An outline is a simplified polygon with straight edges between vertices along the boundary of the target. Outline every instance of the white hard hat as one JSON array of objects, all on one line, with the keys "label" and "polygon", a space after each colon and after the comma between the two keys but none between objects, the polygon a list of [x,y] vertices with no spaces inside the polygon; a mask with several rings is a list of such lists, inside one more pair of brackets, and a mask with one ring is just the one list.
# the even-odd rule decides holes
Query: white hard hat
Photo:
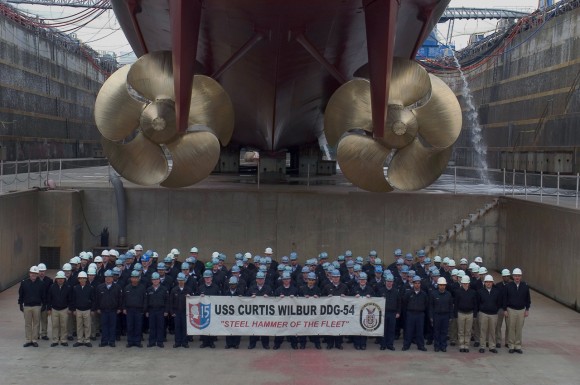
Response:
[{"label": "white hard hat", "polygon": [[172,259],[173,260],[175,260],[175,255],[171,253],[170,253],[165,257],[168,257]]},{"label": "white hard hat", "polygon": [[158,258],[159,256],[157,252],[153,252],[152,258]]},{"label": "white hard hat", "polygon": [[85,253],[90,257],[88,258],[93,258],[93,253],[89,251],[90,252]]},{"label": "white hard hat", "polygon": [[104,250],[101,252],[101,256],[109,256],[110,254],[109,250]]},{"label": "white hard hat", "polygon": [[72,259],[74,259],[76,264],[80,264],[81,260],[80,257],[76,256]]},{"label": "white hard hat", "polygon": [[482,275],[487,274],[488,272],[488,270],[484,267],[480,267],[479,270],[479,274]]},{"label": "white hard hat", "polygon": [[273,254],[273,251],[271,247],[267,247],[264,252],[266,254]]},{"label": "white hard hat", "polygon": [[435,262],[442,262],[442,260],[440,256],[435,256],[433,260]]},{"label": "white hard hat", "polygon": [[453,269],[451,273],[451,276],[457,276],[458,274],[458,269]]},{"label": "white hard hat", "polygon": [[111,249],[110,251],[109,249],[109,254],[112,255],[117,256],[115,257],[119,257],[119,252],[117,250],[113,249]]},{"label": "white hard hat", "polygon": [[458,270],[457,272],[457,276],[460,277],[466,276],[466,274],[464,270]]},{"label": "white hard hat", "polygon": [[131,249],[127,251],[126,255],[131,254],[132,257],[136,255],[135,249]]},{"label": "white hard hat", "polygon": [[439,279],[438,277],[437,284],[440,285],[446,285],[447,283],[446,279],[444,277],[440,277]]},{"label": "white hard hat", "polygon": [[89,260],[90,258],[88,254],[83,252],[82,254],[81,252],[80,258],[83,260]]},{"label": "white hard hat", "polygon": [[95,269],[96,272],[97,267],[96,263],[91,263],[88,267],[88,269]]},{"label": "white hard hat", "polygon": [[78,274],[78,278],[87,278],[87,273],[83,271],[82,271]]},{"label": "white hard hat", "polygon": [[76,262],[76,257],[74,257],[70,259],[69,262],[71,265],[74,264],[78,264],[77,260]]},{"label": "white hard hat", "polygon": [[46,265],[43,263],[41,263],[37,266],[39,271],[46,271],[47,269]]},{"label": "white hard hat", "polygon": [[501,273],[503,277],[504,276],[510,276],[511,274],[509,270],[507,269],[503,269]]},{"label": "white hard hat", "polygon": [[198,253],[198,249],[197,247],[193,247],[190,249],[190,253]]},{"label": "white hard hat", "polygon": [[484,282],[488,282],[489,281],[493,282],[494,281],[492,276],[490,275],[486,275],[484,279]]},{"label": "white hard hat", "polygon": [[476,265],[474,266],[470,269],[472,273],[479,273],[479,267]]},{"label": "white hard hat", "polygon": [[483,262],[482,258],[478,256],[478,258],[477,256],[474,260],[474,262],[478,263],[482,263]]},{"label": "white hard hat", "polygon": [[460,261],[460,265],[462,264],[466,264],[468,263],[467,259],[463,258],[461,258]]},{"label": "white hard hat", "polygon": [[39,270],[37,266],[32,266],[29,270],[30,273],[39,273]]},{"label": "white hard hat", "polygon": [[477,263],[473,262],[469,264],[469,268],[470,270],[474,268],[475,267],[479,268],[479,264],[478,266]]},{"label": "white hard hat", "polygon": [[79,257],[82,259],[84,259],[82,258],[88,254],[84,251],[82,251],[79,253]]},{"label": "white hard hat", "polygon": [[442,263],[447,264],[449,263],[450,259],[449,257],[444,257],[442,261]]},{"label": "white hard hat", "polygon": [[63,266],[62,270],[64,271],[68,271],[72,270],[72,267],[69,263],[65,263]]},{"label": "white hard hat", "polygon": [[512,272],[512,275],[522,275],[522,272],[520,268],[514,268]]},{"label": "white hard hat", "polygon": [[456,265],[456,264],[455,260],[451,259],[449,259],[448,264],[449,267],[455,267]]},{"label": "white hard hat", "polygon": [[92,267],[89,267],[88,270],[88,274],[91,275],[96,275],[96,268]]},{"label": "white hard hat", "polygon": [[55,279],[66,279],[66,277],[63,271],[58,271],[56,274]]},{"label": "white hard hat", "polygon": [[139,244],[137,244],[134,248],[135,251],[141,251],[143,250],[143,246]]},{"label": "white hard hat", "polygon": [[250,259],[252,258],[252,254],[248,252],[247,251],[244,255],[245,258]]},{"label": "white hard hat", "polygon": [[171,250],[171,253],[175,255],[179,255],[180,253],[178,249],[174,248]]},{"label": "white hard hat", "polygon": [[212,259],[217,258],[219,257],[219,253],[218,251],[214,251],[212,254]]},{"label": "white hard hat", "polygon": [[101,256],[97,256],[96,258],[95,256],[94,262],[97,263],[102,263],[103,261],[102,257]]},{"label": "white hard hat", "polygon": [[469,284],[470,282],[470,278],[466,275],[461,278],[461,283],[463,284],[467,284],[465,283]]}]

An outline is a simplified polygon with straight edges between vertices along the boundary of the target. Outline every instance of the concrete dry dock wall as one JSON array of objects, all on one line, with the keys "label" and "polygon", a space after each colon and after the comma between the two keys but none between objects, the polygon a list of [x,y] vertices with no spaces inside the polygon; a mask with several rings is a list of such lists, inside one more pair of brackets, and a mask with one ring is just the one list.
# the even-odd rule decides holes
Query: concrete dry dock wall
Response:
[{"label": "concrete dry dock wall", "polygon": [[[248,250],[253,253],[261,253],[266,246],[271,246],[281,256],[297,250],[301,260],[313,257],[323,250],[337,256],[349,248],[356,255],[366,256],[371,249],[376,249],[390,264],[393,250],[398,247],[406,251],[416,250],[460,220],[492,200],[489,196],[461,196],[418,194],[325,193],[307,192],[235,191],[139,189],[126,190],[128,226],[128,242],[143,243],[144,247],[156,250],[163,254],[175,247],[186,252],[194,245],[201,249],[203,260],[215,249],[224,252],[231,257],[235,252]],[[113,192],[108,189],[87,189],[82,192],[82,205],[91,231],[96,235],[105,227],[109,228],[112,247],[118,238],[116,206]],[[90,235],[85,225],[83,234],[85,248],[96,244],[98,239]],[[490,261],[497,251],[497,244],[488,250]],[[483,245],[478,250],[485,256]],[[468,252],[464,246],[458,252]],[[472,243],[483,242],[474,238]]]},{"label": "concrete dry dock wall", "polygon": [[35,191],[11,193],[0,196],[0,292],[25,277],[31,265],[38,264],[38,202],[39,194]]},{"label": "concrete dry dock wall", "polygon": [[524,278],[533,288],[554,299],[579,311],[580,285],[578,280],[580,271],[579,253],[580,249],[580,211],[512,198],[501,198],[500,203],[500,243],[502,247],[499,264],[508,268],[519,267],[523,270]]}]

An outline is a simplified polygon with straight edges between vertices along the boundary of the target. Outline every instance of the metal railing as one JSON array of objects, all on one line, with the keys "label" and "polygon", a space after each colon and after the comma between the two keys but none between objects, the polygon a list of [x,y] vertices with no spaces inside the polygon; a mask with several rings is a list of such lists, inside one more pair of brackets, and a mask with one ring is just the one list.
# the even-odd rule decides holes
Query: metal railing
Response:
[{"label": "metal railing", "polygon": [[[104,158],[76,158],[72,159],[52,159],[17,161],[0,161],[0,194],[9,192],[22,190],[37,187],[42,188],[51,186],[58,187],[73,185],[84,185],[88,183],[104,182],[108,182],[108,160]],[[88,170],[80,175],[73,170],[85,169]],[[100,169],[104,166],[107,167],[104,171]]]}]

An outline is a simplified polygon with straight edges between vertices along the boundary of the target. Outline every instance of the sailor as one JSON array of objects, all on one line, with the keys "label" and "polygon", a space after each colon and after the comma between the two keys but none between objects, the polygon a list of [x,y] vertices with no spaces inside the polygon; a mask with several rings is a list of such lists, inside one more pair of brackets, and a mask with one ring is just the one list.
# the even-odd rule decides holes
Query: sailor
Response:
[{"label": "sailor", "polygon": [[[122,313],[126,315],[127,323],[127,342],[126,347],[129,348],[133,346],[141,348],[142,346],[142,322],[144,314],[144,309],[146,305],[146,288],[140,281],[140,275],[138,271],[133,270],[130,279],[130,283],[123,288],[122,303]],[[142,261],[147,257],[145,254],[141,259]]]},{"label": "sailor", "polygon": [[38,279],[38,275],[39,271],[37,266],[32,266],[29,270],[29,278],[22,281],[20,285],[18,302],[20,311],[24,313],[25,327],[25,342],[24,347],[34,346],[38,348],[38,341],[40,329],[40,316],[42,308],[46,302],[46,291],[43,282]]},{"label": "sailor", "polygon": [[421,289],[421,277],[415,276],[413,279],[413,288],[406,293],[404,299],[406,310],[406,323],[405,328],[403,350],[409,350],[411,344],[414,338],[419,350],[426,351],[423,332],[424,332],[424,323],[425,315],[428,309],[429,303],[429,299],[426,292]]},{"label": "sailor", "polygon": [[[501,307],[498,312],[498,319],[496,327],[496,348],[501,348],[502,344],[502,328],[504,325],[504,341],[505,347],[508,347],[508,332],[507,319],[504,318],[503,302]],[[503,300],[505,294],[505,290],[507,286],[511,281],[511,273],[509,269],[503,269],[501,272],[502,277],[502,281],[496,284],[496,287],[500,289],[502,293],[501,295]]]},{"label": "sailor", "polygon": [[[331,279],[331,283],[326,285],[322,290],[322,296],[339,296],[343,297],[347,295],[349,291],[348,286],[340,281],[340,272],[336,270],[332,272]],[[343,336],[326,336],[327,345],[326,348],[331,349],[335,347],[340,350],[343,350]]]},{"label": "sailor", "polygon": [[96,307],[97,311],[101,316],[101,341],[99,345],[101,347],[108,346],[115,347],[117,316],[117,314],[121,313],[122,299],[122,288],[118,285],[113,283],[113,274],[111,270],[107,270],[104,275],[105,282],[98,286],[96,294]]},{"label": "sailor", "polygon": [[[41,263],[37,266],[39,271],[38,278],[44,285],[46,293],[44,294],[46,299],[48,295],[48,291],[52,285],[53,281],[50,277],[46,276],[46,271],[47,269],[45,263]],[[47,335],[48,321],[48,315],[46,307],[43,307],[40,317],[40,339],[45,340],[49,340]]]},{"label": "sailor", "polygon": [[67,327],[72,290],[66,283],[66,278],[63,271],[58,271],[55,277],[54,283],[49,289],[47,297],[47,310],[48,314],[51,318],[52,330],[52,340],[51,347],[55,347],[59,345],[68,346],[68,342],[66,341],[67,333]]},{"label": "sailor", "polygon": [[135,262],[137,263],[141,263],[141,258],[143,254],[143,247],[141,244],[137,244],[133,249],[135,252]]},{"label": "sailor", "polygon": [[[458,279],[458,269],[454,269],[450,272],[451,280],[447,282],[447,290],[452,294],[454,303],[455,305],[455,299],[456,291],[460,289],[461,287],[460,281]],[[458,336],[457,319],[453,316],[450,321],[449,328],[449,346],[456,346],[458,340]]]},{"label": "sailor", "polygon": [[504,315],[507,319],[508,326],[509,330],[508,335],[508,341],[509,353],[517,353],[522,354],[522,331],[525,319],[529,314],[529,309],[531,305],[531,300],[529,287],[526,282],[522,281],[522,272],[520,268],[515,268],[512,272],[513,281],[507,285],[504,294],[503,303]]},{"label": "sailor", "polygon": [[[299,296],[307,298],[319,298],[321,292],[319,288],[316,284],[316,274],[313,272],[307,272],[307,284],[301,287],[299,291]],[[309,340],[314,344],[316,349],[321,350],[320,337],[317,335],[313,335],[309,336]],[[306,344],[307,336],[302,335],[298,337],[298,341],[301,349],[306,349]]]},{"label": "sailor", "polygon": [[[233,276],[229,278],[228,284],[228,288],[224,294],[224,295],[232,297],[242,297],[245,293],[244,289],[239,286],[239,280],[237,276]],[[233,348],[234,349],[238,349],[241,341],[241,336],[237,335],[229,335],[225,337],[226,343],[225,349]]]},{"label": "sailor", "polygon": [[[272,290],[270,286],[265,284],[265,273],[261,271],[256,273],[256,282],[247,290],[246,296],[254,298],[257,296],[261,296],[268,297],[272,294]],[[254,349],[258,340],[260,340],[264,349],[269,349],[269,336],[255,336],[250,336],[248,349]]]},{"label": "sailor", "polygon": [[[280,298],[288,297],[293,298],[298,295],[298,289],[292,284],[291,277],[291,273],[288,271],[283,271],[281,279],[282,285],[278,287],[275,291],[274,295]],[[276,336],[274,339],[274,345],[273,349],[278,350],[281,346],[284,340],[284,336]],[[298,341],[296,336],[289,336],[288,339],[290,341],[292,349],[298,349]]]},{"label": "sailor", "polygon": [[393,351],[395,350],[394,345],[396,321],[400,316],[401,310],[401,297],[399,291],[394,286],[394,276],[389,271],[385,271],[384,276],[385,281],[384,286],[379,288],[377,294],[385,299],[384,335],[380,345],[380,350],[388,349]]},{"label": "sailor", "polygon": [[173,348],[183,347],[185,348],[189,348],[187,337],[186,301],[186,297],[193,294],[192,289],[185,286],[185,282],[186,278],[184,272],[179,272],[176,279],[177,285],[171,290],[169,299],[170,313],[174,320],[175,330],[175,340]]},{"label": "sailor", "polygon": [[453,315],[454,300],[452,294],[446,290],[447,282],[445,278],[439,277],[437,281],[438,289],[431,291],[430,304],[430,321],[433,326],[434,350],[436,352],[441,351],[446,353],[447,343],[447,339],[449,327],[449,322]]},{"label": "sailor", "polygon": [[199,250],[197,247],[193,246],[190,250],[190,257],[193,258],[193,269],[192,269],[198,277],[202,275],[204,270],[205,270],[203,262],[200,260],[199,255]]},{"label": "sailor", "polygon": [[95,292],[93,287],[87,283],[87,274],[81,271],[78,275],[79,284],[72,289],[72,293],[70,309],[76,319],[77,335],[77,342],[73,344],[73,347],[85,346],[92,347],[90,342],[91,328],[91,320],[90,315],[95,309]]},{"label": "sailor", "polygon": [[[221,288],[213,280],[214,273],[210,270],[206,270],[203,274],[203,284],[199,285],[198,292],[201,297],[206,296],[217,296],[221,295]],[[213,349],[215,346],[214,341],[218,339],[215,336],[204,335],[200,336],[201,343],[200,348],[204,348],[209,347]],[[217,265],[218,269],[220,267],[216,264],[214,267],[214,269]],[[217,271],[221,273],[221,269]]]},{"label": "sailor", "polygon": [[160,283],[160,275],[157,271],[151,274],[151,279],[152,285],[146,290],[145,313],[149,320],[149,338],[147,347],[152,347],[157,346],[161,348],[164,348],[165,330],[165,319],[169,312],[169,292],[167,288]]},{"label": "sailor", "polygon": [[[375,291],[373,287],[367,284],[367,274],[364,272],[360,272],[359,277],[358,284],[354,286],[350,293],[353,296],[357,298],[369,298],[375,295]],[[355,349],[358,350],[366,350],[367,344],[367,338],[368,337],[364,336],[357,335],[352,337]]]},{"label": "sailor", "polygon": [[484,288],[479,289],[478,294],[478,304],[479,312],[478,314],[480,330],[480,347],[479,352],[484,354],[486,344],[487,342],[491,353],[498,353],[495,347],[496,343],[495,337],[496,335],[495,329],[497,322],[497,314],[503,303],[502,291],[498,288],[494,286],[493,277],[487,274],[484,278]]},{"label": "sailor", "polygon": [[425,264],[426,255],[425,250],[421,249],[416,252],[417,257],[417,261],[414,266],[414,271],[415,269],[416,274],[422,278],[426,278],[427,277],[427,273],[426,271],[428,267],[426,269]]},{"label": "sailor", "polygon": [[268,263],[270,264],[269,268],[274,270],[275,271],[277,269],[278,263],[275,259],[273,252],[273,250],[271,247],[267,247],[264,252],[265,257],[269,259],[270,262]]},{"label": "sailor", "polygon": [[393,273],[397,266],[398,260],[401,259],[402,259],[402,250],[400,249],[395,249],[394,252],[394,261],[390,264],[387,266],[387,270],[390,270],[392,274]]},{"label": "sailor", "polygon": [[458,328],[458,336],[460,352],[465,353],[469,352],[469,344],[471,337],[472,326],[474,318],[477,318],[478,308],[477,294],[474,290],[470,288],[470,284],[471,278],[466,275],[461,278],[461,288],[455,292],[454,316],[457,320]]}]

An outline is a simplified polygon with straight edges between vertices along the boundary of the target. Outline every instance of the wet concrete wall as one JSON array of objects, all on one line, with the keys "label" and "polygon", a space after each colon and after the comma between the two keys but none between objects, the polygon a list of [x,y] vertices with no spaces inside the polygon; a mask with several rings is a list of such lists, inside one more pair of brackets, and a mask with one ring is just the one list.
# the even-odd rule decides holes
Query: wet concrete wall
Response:
[{"label": "wet concrete wall", "polygon": [[0,196],[0,292],[18,282],[26,276],[30,267],[39,263],[38,248],[38,193],[34,191],[28,192],[10,193]]},{"label": "wet concrete wall", "polygon": [[575,309],[580,310],[578,303],[580,296],[580,285],[578,281],[580,269],[579,257],[580,243],[580,214],[578,210],[570,209],[510,198],[501,198],[500,203],[500,216],[499,225],[500,243],[502,247],[499,258],[499,265],[512,269],[517,266],[523,270],[523,279],[532,285],[535,289],[560,302]]}]

